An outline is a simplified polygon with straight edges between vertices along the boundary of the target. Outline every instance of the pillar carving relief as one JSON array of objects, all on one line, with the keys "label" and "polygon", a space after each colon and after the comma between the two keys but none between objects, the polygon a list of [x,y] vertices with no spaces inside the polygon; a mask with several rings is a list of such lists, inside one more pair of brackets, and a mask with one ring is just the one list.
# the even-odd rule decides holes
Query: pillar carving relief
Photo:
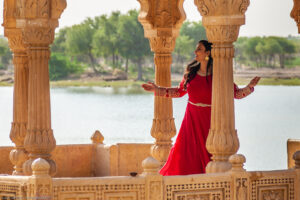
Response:
[{"label": "pillar carving relief", "polygon": [[10,135],[11,140],[15,143],[15,147],[10,153],[10,159],[14,166],[13,175],[23,175],[22,165],[26,161],[27,157],[27,153],[24,147],[24,139],[26,134],[28,113],[28,61],[25,44],[24,43],[22,33],[20,29],[16,28],[16,18],[15,9],[16,5],[14,1],[4,0],[4,19],[3,23],[4,29],[4,34],[8,39],[9,44],[10,48],[13,53],[14,75],[14,84],[13,107],[13,120],[11,128]]},{"label": "pillar carving relief", "polygon": [[245,23],[245,12],[249,4],[249,0],[237,0],[229,1],[217,0],[213,1],[207,0],[195,0],[194,2],[202,16],[203,16],[202,21],[206,31],[208,40],[214,44],[211,53],[214,60],[213,77],[212,105],[211,126],[207,140],[206,146],[208,150],[212,155],[212,161],[207,164],[206,173],[224,172],[231,169],[231,165],[228,160],[230,156],[236,153],[239,147],[239,142],[236,129],[235,128],[234,107],[233,70],[233,63],[234,51],[233,42],[237,40],[240,26]]},{"label": "pillar carving relief", "polygon": [[[140,14],[138,19],[143,26],[145,37],[149,39],[151,49],[154,53],[155,69],[155,83],[160,86],[165,87],[171,87],[171,68],[172,58],[171,54],[175,47],[175,42],[182,24],[185,18],[185,14],[183,10],[183,0],[138,0],[141,6]],[[157,97],[156,95],[154,102],[154,117],[151,130],[151,134],[155,139],[155,144],[152,146],[151,151],[152,156],[156,159],[163,165],[167,159],[172,143],[171,138],[175,136],[176,132],[176,129],[173,116],[172,99],[171,98]]]},{"label": "pillar carving relief", "polygon": [[66,0],[34,0],[28,1],[20,0],[16,0],[17,28],[21,30],[28,57],[29,78],[28,87],[28,116],[27,133],[24,141],[24,145],[29,154],[29,158],[23,165],[23,170],[26,175],[32,174],[31,165],[34,160],[39,157],[44,159],[49,163],[50,167],[49,174],[54,175],[56,171],[56,164],[51,158],[51,151],[55,148],[56,143],[51,126],[50,97],[49,77],[48,60],[49,62],[50,52],[49,45],[54,41],[54,31],[58,24],[58,19],[66,6]]},{"label": "pillar carving relief", "polygon": [[294,19],[297,24],[298,28],[298,33],[300,33],[300,4],[299,0],[294,0],[294,5],[292,11],[291,10],[290,16]]}]

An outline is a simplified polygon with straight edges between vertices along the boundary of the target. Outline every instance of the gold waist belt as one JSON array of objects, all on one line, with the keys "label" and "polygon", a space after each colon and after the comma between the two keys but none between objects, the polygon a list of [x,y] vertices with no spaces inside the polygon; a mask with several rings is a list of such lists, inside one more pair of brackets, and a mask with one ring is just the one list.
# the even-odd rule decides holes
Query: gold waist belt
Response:
[{"label": "gold waist belt", "polygon": [[209,104],[198,103],[194,103],[190,101],[187,102],[189,103],[196,106],[205,107],[211,107],[211,105]]}]

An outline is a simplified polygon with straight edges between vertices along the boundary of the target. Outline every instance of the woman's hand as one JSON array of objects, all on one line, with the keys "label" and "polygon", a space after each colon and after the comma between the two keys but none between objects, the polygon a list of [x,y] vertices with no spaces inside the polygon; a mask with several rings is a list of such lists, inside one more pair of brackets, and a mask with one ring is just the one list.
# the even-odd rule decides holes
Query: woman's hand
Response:
[{"label": "woman's hand", "polygon": [[158,87],[155,83],[151,82],[147,82],[147,84],[142,84],[143,89],[147,91],[154,92],[156,88],[157,90]]},{"label": "woman's hand", "polygon": [[254,77],[250,82],[248,85],[248,87],[253,88],[256,86],[260,79],[260,77]]}]

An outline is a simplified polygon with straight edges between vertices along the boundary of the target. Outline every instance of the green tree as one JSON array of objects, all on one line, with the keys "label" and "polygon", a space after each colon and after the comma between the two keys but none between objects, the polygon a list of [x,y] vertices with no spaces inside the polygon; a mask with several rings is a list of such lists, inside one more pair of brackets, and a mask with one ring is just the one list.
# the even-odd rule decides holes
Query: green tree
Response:
[{"label": "green tree", "polygon": [[261,63],[261,55],[258,51],[257,53],[256,47],[261,41],[262,43],[262,38],[260,37],[252,37],[247,40],[245,46],[245,52],[247,56],[250,60],[255,62],[257,67],[259,67]]},{"label": "green tree", "polygon": [[234,56],[235,61],[235,65],[238,66],[241,64],[247,64],[247,56],[245,52],[245,48],[248,38],[246,37],[239,37],[237,41],[234,43],[235,53],[235,58]]},{"label": "green tree", "polygon": [[297,41],[290,40],[286,38],[280,37],[270,36],[272,37],[262,37],[242,38],[244,37],[239,38],[235,44],[236,51],[235,54],[235,58],[236,62],[238,62],[251,65],[254,61],[257,67],[262,66],[275,67],[279,64],[281,68],[285,68],[286,59],[291,58],[296,51],[297,53]]},{"label": "green tree", "polygon": [[193,41],[194,47],[195,48],[196,44],[197,46],[198,41],[203,40],[207,40],[206,31],[204,27],[203,26],[201,21],[197,22],[193,22],[185,21],[182,26],[180,31],[180,35],[185,35],[189,37]]},{"label": "green tree", "polygon": [[276,55],[280,55],[282,52],[282,47],[278,42],[278,41],[272,38],[269,37],[264,40],[265,45],[264,49],[267,62],[265,63],[268,65],[272,67],[275,67],[276,63]]},{"label": "green tree", "polygon": [[82,23],[81,24],[72,26],[71,28],[67,30],[66,35],[66,46],[67,50],[71,55],[76,56],[80,56],[87,60],[96,74],[100,71],[97,68],[97,63],[93,52],[93,48],[92,43],[93,37],[96,31],[95,24],[93,20],[89,18]]},{"label": "green tree", "polygon": [[[142,80],[143,78],[143,73],[142,66],[144,61],[146,57],[147,57],[152,54],[151,53],[149,45],[149,41],[144,36],[144,30],[141,24],[137,21],[138,15],[138,11],[134,10],[130,10],[127,14],[121,17],[118,31],[120,40],[119,45],[119,50],[121,55],[128,60],[129,60],[137,66],[137,71],[138,73],[137,80]],[[127,72],[128,68],[124,70]]]},{"label": "green tree", "polygon": [[294,44],[292,42],[285,38],[281,37],[269,37],[272,39],[276,40],[280,46],[282,50],[279,53],[279,59],[280,67],[283,68],[285,67],[285,61],[287,57],[296,52],[296,48]]},{"label": "green tree", "polygon": [[58,80],[64,78],[65,78],[71,74],[74,74],[83,72],[83,66],[79,64],[75,61],[71,61],[69,57],[63,54],[59,53],[52,53],[51,56],[49,63],[49,74],[50,80]]},{"label": "green tree", "polygon": [[118,31],[120,12],[113,12],[108,19],[106,15],[103,15],[97,18],[97,20],[96,20],[99,25],[99,27],[95,34],[93,38],[92,45],[95,53],[99,56],[105,56],[103,57],[111,56],[112,58],[112,63],[113,67],[116,67],[119,61],[119,45],[120,39]]},{"label": "green tree", "polygon": [[197,44],[200,40],[207,40],[206,32],[204,27],[203,26],[201,21],[197,22],[190,22],[188,21],[184,22],[180,30],[180,36],[177,38],[176,43],[175,49],[173,54],[175,58],[174,66],[176,71],[182,71],[177,69],[182,69],[182,64],[187,62],[189,60],[194,57],[194,51]]},{"label": "green tree", "polygon": [[12,54],[9,47],[7,39],[5,38],[0,37],[0,69],[7,69],[7,68],[10,63],[12,58]]},{"label": "green tree", "polygon": [[72,29],[70,27],[66,27],[61,29],[60,29],[58,33],[55,34],[55,38],[53,44],[51,46],[51,52],[55,52],[66,53],[67,51],[67,46],[66,42],[67,38],[67,34],[68,30]]},{"label": "green tree", "polygon": [[125,15],[122,15],[120,18],[120,25],[118,31],[118,32],[120,35],[119,50],[120,54],[124,59],[125,57],[125,68],[124,70],[128,77],[128,73],[129,61],[133,54],[131,50],[131,47],[135,45],[134,42],[134,38],[132,38],[132,34],[130,33],[134,32],[137,26],[136,20],[135,16],[133,16],[129,14]]},{"label": "green tree", "polygon": [[[184,62],[186,62],[186,60],[191,59],[191,52],[195,51],[194,50],[194,45],[193,41],[189,36],[185,35],[180,35],[177,39],[175,49],[173,53],[175,60],[174,58],[174,62],[177,63],[173,66],[178,69],[176,69],[175,70],[179,72],[182,72],[183,67],[182,67]],[[180,70],[178,71],[179,68]]]}]

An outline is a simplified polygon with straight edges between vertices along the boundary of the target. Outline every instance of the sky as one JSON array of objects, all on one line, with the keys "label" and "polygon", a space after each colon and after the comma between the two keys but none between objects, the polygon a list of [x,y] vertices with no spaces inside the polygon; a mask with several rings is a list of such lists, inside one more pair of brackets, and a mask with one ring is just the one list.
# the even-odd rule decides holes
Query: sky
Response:
[{"label": "sky", "polygon": [[[296,23],[290,16],[293,5],[293,0],[250,0],[250,5],[246,13],[246,25],[241,26],[240,31],[240,36],[279,36],[298,35]],[[108,15],[113,11],[120,10],[123,14],[132,9],[139,9],[140,5],[137,0],[72,0],[67,0],[68,5],[61,17],[59,21],[60,27],[69,26],[82,22],[85,18],[97,16],[104,14]],[[194,4],[194,0],[184,0],[184,8],[188,21],[198,21],[202,19],[200,14]],[[0,0],[0,22],[3,22],[3,0]],[[1,26],[0,31],[0,35],[3,35],[3,29]]]}]

